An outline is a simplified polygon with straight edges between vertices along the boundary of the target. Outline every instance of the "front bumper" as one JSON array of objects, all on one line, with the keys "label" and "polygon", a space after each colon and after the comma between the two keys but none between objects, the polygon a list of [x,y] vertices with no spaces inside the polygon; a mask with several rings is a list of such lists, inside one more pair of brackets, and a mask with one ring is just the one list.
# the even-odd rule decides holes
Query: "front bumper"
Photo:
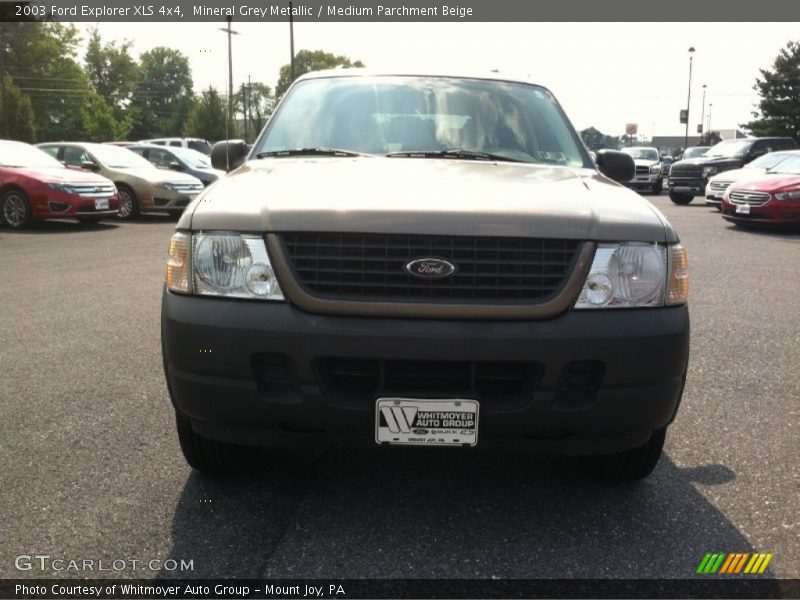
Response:
[{"label": "front bumper", "polygon": [[[555,318],[537,321],[424,320],[311,315],[284,303],[226,300],[178,295],[165,291],[162,306],[162,343],[167,383],[175,410],[189,418],[198,434],[224,441],[256,445],[278,445],[335,438],[374,443],[374,405],[383,390],[359,392],[360,400],[336,395],[320,373],[319,361],[355,358],[407,361],[523,361],[537,366],[536,384],[519,403],[495,404],[481,397],[479,445],[519,441],[549,451],[568,453],[605,453],[635,447],[645,442],[653,431],[670,423],[680,402],[686,373],[689,344],[689,319],[687,306],[658,309],[570,311]],[[602,365],[601,381],[595,380],[594,395],[565,395],[566,373],[576,363]],[[385,392],[410,397],[476,397],[474,393],[459,389],[406,393],[396,388]]]},{"label": "front bumper", "polygon": [[739,213],[740,204],[735,204],[725,200],[721,201],[722,217],[731,222],[745,224],[776,225],[790,225],[800,224],[800,200],[789,200],[781,201],[772,199],[761,205],[757,206],[749,206],[749,213]]},{"label": "front bumper", "polygon": [[636,175],[633,180],[624,183],[625,186],[637,189],[640,188],[648,188],[658,185],[662,178],[662,174],[650,174],[648,175]]},{"label": "front bumper", "polygon": [[[84,197],[76,194],[54,193],[42,197],[33,202],[34,216],[39,219],[62,218],[72,218],[81,216],[94,217],[112,217],[116,216],[119,204],[118,195],[97,198],[91,197]],[[108,204],[106,208],[98,208],[98,206],[104,206]]]},{"label": "front bumper", "polygon": [[668,186],[669,190],[679,193],[698,195],[705,197],[708,178],[696,177],[687,178],[670,176],[668,179]]}]

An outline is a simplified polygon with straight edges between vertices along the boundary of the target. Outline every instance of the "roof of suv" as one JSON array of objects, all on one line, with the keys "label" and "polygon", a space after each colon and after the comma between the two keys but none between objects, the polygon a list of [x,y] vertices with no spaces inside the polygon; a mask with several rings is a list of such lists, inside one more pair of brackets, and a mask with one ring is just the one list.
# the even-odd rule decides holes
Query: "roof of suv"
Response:
[{"label": "roof of suv", "polygon": [[423,77],[446,78],[479,79],[511,82],[543,86],[526,77],[519,77],[497,71],[485,71],[447,72],[425,71],[410,72],[406,71],[387,71],[355,67],[353,68],[338,68],[309,72],[299,77],[296,81],[319,78],[344,77]]}]

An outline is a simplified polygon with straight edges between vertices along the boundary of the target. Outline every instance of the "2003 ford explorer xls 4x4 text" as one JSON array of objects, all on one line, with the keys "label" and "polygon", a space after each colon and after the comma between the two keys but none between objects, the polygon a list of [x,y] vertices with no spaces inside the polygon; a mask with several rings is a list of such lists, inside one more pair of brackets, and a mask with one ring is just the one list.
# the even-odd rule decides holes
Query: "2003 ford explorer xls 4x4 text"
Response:
[{"label": "2003 ford explorer xls 4x4 text", "polygon": [[[617,183],[633,177],[633,160],[623,153],[600,151],[595,164],[551,93],[543,87],[499,77],[388,76],[355,69],[307,74],[292,85],[242,165],[202,193],[182,214],[170,243],[162,311],[164,365],[182,449],[190,466],[215,473],[235,467],[246,447],[349,438],[369,443],[462,448],[500,442],[523,442],[541,450],[583,455],[592,473],[611,479],[643,478],[654,468],[682,396],[689,350],[687,258],[672,227],[649,202]],[[227,161],[242,162],[242,143],[222,146]]]}]

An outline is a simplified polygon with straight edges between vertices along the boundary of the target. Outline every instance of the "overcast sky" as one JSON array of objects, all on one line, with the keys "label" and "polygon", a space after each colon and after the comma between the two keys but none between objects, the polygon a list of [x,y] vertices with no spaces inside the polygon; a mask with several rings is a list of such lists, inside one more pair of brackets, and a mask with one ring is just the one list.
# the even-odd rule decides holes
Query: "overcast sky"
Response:
[{"label": "overcast sky", "polygon": [[[749,119],[758,96],[752,88],[759,68],[769,68],[778,52],[789,40],[800,40],[798,23],[410,23],[294,23],[295,49],[319,49],[361,60],[370,68],[398,71],[488,71],[493,69],[530,79],[551,88],[578,129],[594,126],[607,134],[622,134],[626,123],[637,123],[640,135],[682,135],[685,127],[679,123],[679,110],[686,106],[689,74],[689,47],[694,46],[690,135],[701,120],[702,85],[706,83],[705,123],[710,110],[712,129],[733,128]],[[103,23],[98,26],[104,40],[132,39],[136,54],[159,45],[177,48],[189,57],[196,91],[212,85],[221,90],[227,89],[227,42],[219,23]],[[248,79],[274,85],[280,66],[289,61],[289,23],[234,23],[233,54],[234,87]],[[77,25],[84,31],[93,25],[82,23]]]}]

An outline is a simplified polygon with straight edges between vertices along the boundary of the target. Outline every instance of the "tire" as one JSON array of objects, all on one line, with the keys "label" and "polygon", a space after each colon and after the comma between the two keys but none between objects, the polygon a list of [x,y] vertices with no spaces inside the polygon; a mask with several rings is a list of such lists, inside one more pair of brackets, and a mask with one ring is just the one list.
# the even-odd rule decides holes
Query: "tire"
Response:
[{"label": "tire", "polygon": [[33,215],[32,208],[26,194],[21,189],[13,188],[4,193],[0,201],[0,218],[8,226],[13,229],[23,229],[30,226],[33,220]]},{"label": "tire", "polygon": [[131,188],[124,184],[117,184],[120,202],[119,203],[117,218],[125,220],[131,219],[139,215],[140,212],[137,197]]},{"label": "tire", "polygon": [[652,193],[655,195],[660,195],[662,191],[663,187],[663,183],[660,179],[659,182],[656,184],[652,186]]},{"label": "tire", "polygon": [[687,205],[692,202],[694,196],[690,194],[680,194],[670,190],[669,195],[671,201],[676,204],[681,205]]},{"label": "tire", "polygon": [[90,225],[98,224],[102,221],[103,217],[85,216],[77,216],[76,218],[81,224]]},{"label": "tire", "polygon": [[619,482],[640,480],[648,476],[654,469],[662,453],[667,427],[654,431],[647,443],[639,447],[618,453],[603,455],[584,457],[584,468],[594,477],[602,480]]},{"label": "tire", "polygon": [[240,469],[245,464],[249,448],[209,439],[198,434],[193,430],[190,420],[176,413],[176,426],[181,449],[188,464],[193,468],[201,472],[218,475],[230,473]]}]

